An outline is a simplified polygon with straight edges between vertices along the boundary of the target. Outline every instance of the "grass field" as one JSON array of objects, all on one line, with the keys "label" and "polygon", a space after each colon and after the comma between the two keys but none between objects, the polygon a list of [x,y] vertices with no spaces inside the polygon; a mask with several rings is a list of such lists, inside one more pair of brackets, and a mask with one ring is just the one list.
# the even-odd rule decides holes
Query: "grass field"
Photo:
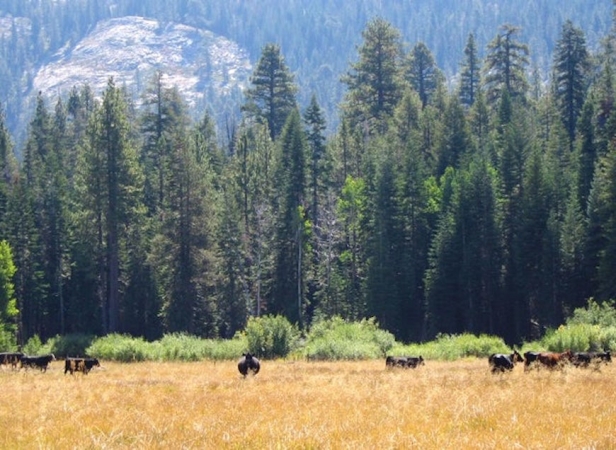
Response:
[{"label": "grass field", "polygon": [[0,448],[125,449],[222,449],[228,448],[305,449],[446,449],[450,448],[523,449],[616,449],[616,368],[613,364],[598,371],[569,368],[561,372],[537,371],[525,373],[520,365],[510,374],[490,375],[486,360],[473,359],[454,362],[427,361],[426,365],[415,370],[386,369],[384,361],[340,362],[264,361],[257,377],[241,378],[234,362],[104,364],[87,375],[63,375],[63,361],[52,362],[49,372],[0,370]]}]

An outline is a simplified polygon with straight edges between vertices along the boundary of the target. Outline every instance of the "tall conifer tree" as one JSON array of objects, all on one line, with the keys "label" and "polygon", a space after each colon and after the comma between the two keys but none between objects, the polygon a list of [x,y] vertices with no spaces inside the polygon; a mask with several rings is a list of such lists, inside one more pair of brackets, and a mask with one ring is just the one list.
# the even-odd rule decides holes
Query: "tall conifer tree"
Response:
[{"label": "tall conifer tree", "polygon": [[293,76],[286,64],[279,46],[274,44],[267,44],[263,49],[255,70],[250,79],[251,86],[246,92],[246,102],[242,108],[248,115],[267,124],[269,128],[272,140],[276,139],[280,134],[288,116],[296,107],[296,97],[297,87],[294,83]]}]

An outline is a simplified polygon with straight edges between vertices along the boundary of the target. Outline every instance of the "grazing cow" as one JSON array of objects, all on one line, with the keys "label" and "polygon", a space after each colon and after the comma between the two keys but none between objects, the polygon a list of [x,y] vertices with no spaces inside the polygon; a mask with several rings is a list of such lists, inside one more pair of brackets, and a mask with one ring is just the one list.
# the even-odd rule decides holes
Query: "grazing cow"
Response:
[{"label": "grazing cow", "polygon": [[419,366],[425,364],[424,360],[422,356],[416,357],[410,356],[406,357],[390,356],[386,356],[386,367],[392,368],[394,367],[411,368],[415,368]]},{"label": "grazing cow", "polygon": [[538,363],[540,352],[529,351],[524,353],[524,360],[525,358],[524,366],[524,370],[526,371],[530,369],[531,368],[531,364],[536,363]]},{"label": "grazing cow", "polygon": [[14,369],[21,364],[22,357],[25,356],[20,352],[4,352],[0,354],[0,365],[11,365],[12,369]]},{"label": "grazing cow", "polygon": [[249,353],[244,353],[238,363],[238,369],[241,374],[245,377],[250,370],[255,376],[259,372],[260,368],[260,361],[254,356]]},{"label": "grazing cow", "polygon": [[415,368],[421,365],[425,365],[424,358],[420,355],[419,357],[407,357],[407,367],[411,368]]},{"label": "grazing cow", "polygon": [[49,363],[57,358],[52,354],[37,356],[28,356],[24,355],[21,360],[22,367],[26,368],[39,368],[42,372],[46,372]]},{"label": "grazing cow", "polygon": [[65,361],[65,366],[64,375],[69,371],[72,376],[74,372],[81,372],[86,376],[93,367],[100,367],[99,359],[93,358],[81,358],[67,357]]},{"label": "grazing cow", "polygon": [[510,354],[494,354],[490,355],[488,359],[491,369],[492,373],[501,372],[512,371],[517,361],[518,362],[524,362],[524,359],[520,353],[515,350]]},{"label": "grazing cow", "polygon": [[587,367],[593,362],[597,369],[598,365],[602,363],[611,363],[611,354],[608,350],[607,352],[574,352],[571,361],[576,367]]},{"label": "grazing cow", "polygon": [[407,367],[407,358],[405,357],[387,356],[386,359],[386,367],[392,368],[395,367]]},{"label": "grazing cow", "polygon": [[556,369],[561,368],[572,360],[574,354],[569,350],[560,353],[552,352],[545,352],[539,353],[538,358],[539,363],[544,366],[550,369]]}]

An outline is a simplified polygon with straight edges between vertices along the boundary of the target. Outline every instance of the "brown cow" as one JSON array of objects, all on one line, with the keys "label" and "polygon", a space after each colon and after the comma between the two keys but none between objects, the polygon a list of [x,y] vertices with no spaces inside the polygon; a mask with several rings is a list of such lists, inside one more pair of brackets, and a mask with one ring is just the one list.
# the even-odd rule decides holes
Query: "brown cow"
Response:
[{"label": "brown cow", "polygon": [[552,352],[545,352],[539,353],[537,360],[542,365],[548,368],[553,369],[557,369],[561,368],[572,360],[574,354],[569,350],[560,353]]},{"label": "brown cow", "polygon": [[101,366],[97,358],[81,358],[67,357],[65,361],[65,366],[64,375],[69,371],[71,375],[75,372],[81,372],[86,376],[92,368],[96,366],[99,367]]}]

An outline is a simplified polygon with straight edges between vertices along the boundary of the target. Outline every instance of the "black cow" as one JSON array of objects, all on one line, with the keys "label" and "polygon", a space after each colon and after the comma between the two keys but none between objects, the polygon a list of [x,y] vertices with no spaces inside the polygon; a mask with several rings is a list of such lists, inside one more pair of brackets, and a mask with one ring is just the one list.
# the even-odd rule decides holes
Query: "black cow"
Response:
[{"label": "black cow", "polygon": [[540,352],[529,351],[524,353],[524,370],[526,371],[530,369],[531,368],[531,364],[535,363],[538,364]]},{"label": "black cow", "polygon": [[571,361],[576,367],[587,367],[593,362],[597,369],[598,365],[602,363],[611,363],[611,354],[608,350],[607,352],[574,352]]},{"label": "black cow", "polygon": [[56,359],[52,353],[47,355],[37,356],[28,356],[24,355],[21,360],[22,367],[26,368],[39,368],[42,372],[46,372],[48,366],[50,362]]},{"label": "black cow", "polygon": [[65,366],[64,375],[69,371],[72,376],[74,372],[81,372],[86,376],[93,367],[100,367],[99,359],[93,358],[83,358],[67,357],[65,361]]},{"label": "black cow", "polygon": [[21,364],[22,357],[25,356],[20,352],[4,352],[0,354],[0,365],[11,365],[12,369],[14,369]]},{"label": "black cow", "polygon": [[386,367],[407,367],[407,358],[405,357],[387,356],[386,359]]},{"label": "black cow", "polygon": [[410,356],[406,358],[407,360],[407,367],[411,368],[415,368],[421,365],[425,365],[424,358],[420,355],[421,356],[415,357]]},{"label": "black cow", "polygon": [[255,376],[259,372],[260,368],[260,361],[254,356],[249,353],[245,353],[239,361],[238,364],[238,369],[241,374],[245,377],[250,370]]},{"label": "black cow", "polygon": [[405,357],[391,356],[386,356],[386,367],[393,367],[414,368],[425,364],[423,357],[421,356],[416,357],[412,356]]},{"label": "black cow", "polygon": [[516,362],[524,362],[524,359],[520,353],[515,350],[512,354],[494,354],[490,355],[489,360],[489,364],[491,368],[492,373],[501,372],[512,371],[514,367]]}]

